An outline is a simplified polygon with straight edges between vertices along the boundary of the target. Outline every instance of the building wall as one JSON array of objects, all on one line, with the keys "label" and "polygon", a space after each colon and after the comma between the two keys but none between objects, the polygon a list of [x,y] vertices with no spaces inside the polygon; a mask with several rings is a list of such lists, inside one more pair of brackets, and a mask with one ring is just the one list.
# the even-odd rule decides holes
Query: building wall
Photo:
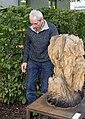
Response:
[{"label": "building wall", "polygon": [[36,9],[45,7],[49,7],[48,0],[29,0],[28,2],[28,6],[32,8],[32,9]]},{"label": "building wall", "polygon": [[[0,0],[0,6],[4,6],[2,7],[6,8],[10,6],[18,6],[18,0]],[[0,7],[1,10],[3,8],[1,7]]]},{"label": "building wall", "polygon": [[[46,7],[49,7],[49,0],[28,0],[28,7],[32,7],[30,8],[35,9]],[[56,1],[56,8],[63,9],[70,9],[70,0],[54,0],[52,1]],[[5,8],[9,7],[10,6],[16,6],[20,4],[20,1],[19,3],[20,0],[0,0],[0,5],[1,5]],[[1,6],[0,9],[2,9]]]}]

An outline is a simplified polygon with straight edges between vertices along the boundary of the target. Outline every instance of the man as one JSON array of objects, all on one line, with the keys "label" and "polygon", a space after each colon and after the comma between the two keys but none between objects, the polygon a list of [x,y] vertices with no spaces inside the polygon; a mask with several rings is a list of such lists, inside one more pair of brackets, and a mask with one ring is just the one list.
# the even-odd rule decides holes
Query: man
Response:
[{"label": "man", "polygon": [[26,68],[27,69],[26,80],[26,94],[27,100],[29,104],[36,100],[35,89],[35,83],[38,75],[40,76],[41,84],[41,92],[42,94],[46,93],[46,92],[48,88],[48,79],[51,75],[52,74],[52,70],[53,66],[49,58],[48,53],[48,46],[50,42],[50,38],[55,35],[58,35],[58,31],[56,27],[52,23],[48,23],[43,17],[43,15],[40,11],[36,10],[32,10],[29,15],[29,19],[31,24],[31,26],[29,26],[27,32],[26,39],[24,47],[24,51],[23,62],[21,65],[22,72],[26,72]]}]

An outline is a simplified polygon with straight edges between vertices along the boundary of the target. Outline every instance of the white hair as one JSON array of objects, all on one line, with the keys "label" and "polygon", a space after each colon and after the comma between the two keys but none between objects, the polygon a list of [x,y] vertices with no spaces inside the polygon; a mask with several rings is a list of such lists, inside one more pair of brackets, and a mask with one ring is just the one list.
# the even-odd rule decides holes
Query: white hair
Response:
[{"label": "white hair", "polygon": [[29,19],[33,19],[31,18],[36,17],[38,19],[36,20],[41,20],[43,18],[43,14],[38,10],[32,10],[29,15]]}]

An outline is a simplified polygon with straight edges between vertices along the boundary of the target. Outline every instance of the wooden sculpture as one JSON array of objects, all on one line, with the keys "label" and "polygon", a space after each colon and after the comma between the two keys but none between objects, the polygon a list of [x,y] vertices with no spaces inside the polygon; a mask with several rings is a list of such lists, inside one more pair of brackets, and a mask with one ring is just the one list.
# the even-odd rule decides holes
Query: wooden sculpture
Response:
[{"label": "wooden sculpture", "polygon": [[84,48],[82,38],[81,40],[78,36],[66,34],[60,34],[62,35],[52,37],[50,41],[50,45],[48,47],[48,53],[51,60],[54,66],[54,72],[53,76],[49,78],[48,87],[48,102],[56,106],[63,107],[67,107],[74,106],[80,103],[83,97],[83,89],[84,83],[85,65],[85,60],[83,56],[84,54]]}]

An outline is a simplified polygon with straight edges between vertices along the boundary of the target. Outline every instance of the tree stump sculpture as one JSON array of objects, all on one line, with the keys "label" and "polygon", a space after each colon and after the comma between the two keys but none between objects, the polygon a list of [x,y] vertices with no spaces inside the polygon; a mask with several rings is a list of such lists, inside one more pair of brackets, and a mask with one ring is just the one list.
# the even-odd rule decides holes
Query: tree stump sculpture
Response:
[{"label": "tree stump sculpture", "polygon": [[85,69],[85,61],[83,56],[84,54],[84,48],[82,38],[81,40],[78,36],[66,34],[60,34],[62,35],[52,37],[50,41],[50,45],[48,47],[48,53],[51,60],[54,66],[54,72],[53,76],[49,78],[48,87],[48,99],[47,97],[48,102],[52,104],[53,105],[61,107],[65,107],[65,108],[74,106],[80,103],[84,95],[83,94],[84,79]]}]

